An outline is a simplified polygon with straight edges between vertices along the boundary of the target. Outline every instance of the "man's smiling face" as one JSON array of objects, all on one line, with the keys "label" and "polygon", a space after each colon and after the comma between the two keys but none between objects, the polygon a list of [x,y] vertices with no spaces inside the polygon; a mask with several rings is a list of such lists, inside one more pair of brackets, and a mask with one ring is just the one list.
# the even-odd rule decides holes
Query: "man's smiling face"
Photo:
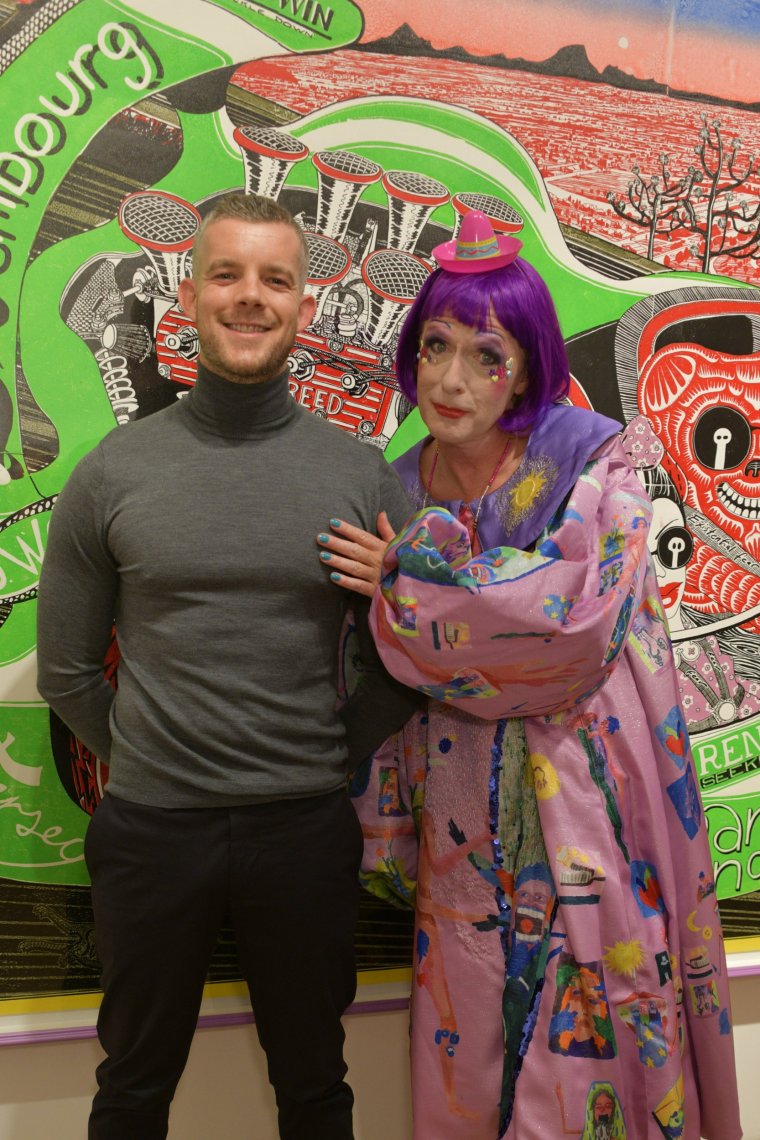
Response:
[{"label": "man's smiling face", "polygon": [[224,217],[211,223],[203,233],[194,255],[193,277],[180,283],[179,298],[182,307],[195,323],[199,334],[201,363],[221,377],[235,383],[257,383],[271,378],[283,370],[298,331],[307,327],[315,313],[314,297],[302,294],[305,271],[302,249],[297,233],[288,224],[277,222],[251,223],[238,218]]}]

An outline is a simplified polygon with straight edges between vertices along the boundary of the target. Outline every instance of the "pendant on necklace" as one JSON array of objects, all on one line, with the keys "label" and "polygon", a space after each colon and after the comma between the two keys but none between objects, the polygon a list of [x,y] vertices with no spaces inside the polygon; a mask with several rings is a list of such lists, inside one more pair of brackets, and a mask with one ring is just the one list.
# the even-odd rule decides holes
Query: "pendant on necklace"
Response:
[{"label": "pendant on necklace", "polygon": [[[483,501],[490,490],[504,463],[513,441],[513,436],[508,436],[504,447],[488,481],[479,498],[473,520],[472,541],[474,542]],[[422,509],[426,508],[433,497],[432,486],[440,451],[437,441],[436,448],[428,479],[424,484],[425,492]]]}]

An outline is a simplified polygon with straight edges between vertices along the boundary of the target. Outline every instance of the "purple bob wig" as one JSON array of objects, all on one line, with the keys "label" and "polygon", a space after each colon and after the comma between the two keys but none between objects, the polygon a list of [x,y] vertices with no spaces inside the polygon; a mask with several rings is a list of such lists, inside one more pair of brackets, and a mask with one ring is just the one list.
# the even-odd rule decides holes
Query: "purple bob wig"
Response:
[{"label": "purple bob wig", "polygon": [[554,304],[545,282],[528,261],[518,258],[503,268],[472,274],[458,274],[437,269],[425,282],[411,307],[400,332],[396,357],[396,368],[399,387],[413,405],[417,404],[416,385],[417,357],[422,327],[426,320],[447,315],[470,327],[485,328],[491,311],[505,330],[518,342],[525,354],[529,382],[524,394],[517,404],[500,418],[499,425],[505,431],[525,433],[538,425],[549,406],[567,396],[569,388],[569,366]]}]

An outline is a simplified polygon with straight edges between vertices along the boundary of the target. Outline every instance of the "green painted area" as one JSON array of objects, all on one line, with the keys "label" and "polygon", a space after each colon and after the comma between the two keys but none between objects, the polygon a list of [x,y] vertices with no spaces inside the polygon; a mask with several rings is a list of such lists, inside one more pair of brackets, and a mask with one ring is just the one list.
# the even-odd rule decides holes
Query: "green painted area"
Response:
[{"label": "green painted area", "polygon": [[720,803],[707,802],[705,812],[715,867],[717,897],[723,899],[760,889],[760,803],[757,794],[731,796],[730,802]]},{"label": "green painted area", "polygon": [[0,734],[0,807],[4,826],[0,834],[0,877],[26,882],[86,884],[88,880],[83,855],[83,844],[87,817],[63,792],[50,752],[47,710],[4,706]]},{"label": "green painted area", "polygon": [[352,44],[360,37],[363,27],[363,18],[360,10],[349,0],[233,0],[213,0],[213,5],[239,17],[243,8],[249,22],[293,52],[326,51]]}]

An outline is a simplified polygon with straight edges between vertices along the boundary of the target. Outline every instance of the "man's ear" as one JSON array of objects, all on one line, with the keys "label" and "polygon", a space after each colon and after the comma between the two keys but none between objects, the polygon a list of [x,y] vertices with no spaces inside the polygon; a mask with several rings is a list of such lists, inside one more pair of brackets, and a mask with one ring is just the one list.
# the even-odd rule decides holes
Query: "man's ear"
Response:
[{"label": "man's ear", "polygon": [[196,299],[196,291],[193,279],[189,277],[185,277],[180,281],[178,289],[178,299],[183,310],[191,319],[195,319]]},{"label": "man's ear", "polygon": [[307,328],[314,318],[316,310],[316,298],[312,295],[308,293],[304,293],[301,298],[299,305],[298,325],[297,325],[298,331],[302,331]]}]

